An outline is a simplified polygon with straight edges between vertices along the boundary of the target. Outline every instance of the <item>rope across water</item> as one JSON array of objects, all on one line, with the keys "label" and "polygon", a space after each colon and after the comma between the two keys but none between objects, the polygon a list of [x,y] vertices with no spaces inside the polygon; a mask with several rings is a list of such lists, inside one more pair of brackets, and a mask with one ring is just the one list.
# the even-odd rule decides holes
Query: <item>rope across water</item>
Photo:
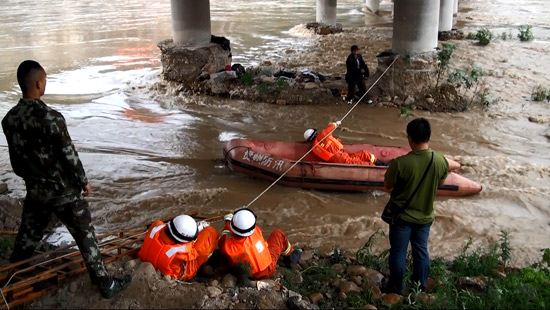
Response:
[{"label": "rope across water", "polygon": [[[325,139],[328,135],[320,140],[290,167],[283,173],[262,192],[244,207],[248,208],[280,180],[291,170],[299,163],[310,153],[311,153],[314,148]],[[341,123],[353,110],[364,98],[369,92],[379,81],[393,65],[400,55],[396,55],[396,56],[392,62],[369,88],[361,97],[340,120]],[[330,131],[331,135],[336,128],[335,128]]]}]

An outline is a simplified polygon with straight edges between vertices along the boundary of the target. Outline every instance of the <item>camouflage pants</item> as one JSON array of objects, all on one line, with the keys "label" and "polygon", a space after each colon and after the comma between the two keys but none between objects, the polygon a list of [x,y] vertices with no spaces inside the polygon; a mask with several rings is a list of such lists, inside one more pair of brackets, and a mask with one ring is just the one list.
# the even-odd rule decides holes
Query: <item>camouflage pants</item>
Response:
[{"label": "camouflage pants", "polygon": [[10,258],[11,263],[29,258],[32,256],[38,243],[43,237],[44,231],[50,220],[53,213],[65,225],[73,237],[80,251],[93,283],[98,285],[104,277],[108,276],[103,260],[99,250],[93,226],[91,224],[91,214],[88,208],[88,204],[86,200],[80,199],[70,203],[59,205],[46,205],[37,201],[33,201],[27,196],[24,202],[21,223],[14,245],[14,250]]}]

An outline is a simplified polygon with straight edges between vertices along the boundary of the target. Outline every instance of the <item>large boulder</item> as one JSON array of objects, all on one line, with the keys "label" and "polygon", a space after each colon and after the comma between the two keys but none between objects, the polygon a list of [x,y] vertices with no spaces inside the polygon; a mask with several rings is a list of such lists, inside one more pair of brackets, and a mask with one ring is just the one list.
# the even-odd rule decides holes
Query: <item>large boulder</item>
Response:
[{"label": "large boulder", "polygon": [[158,43],[161,53],[161,60],[163,68],[163,78],[168,81],[181,82],[188,87],[194,83],[202,79],[207,79],[212,74],[224,70],[230,51],[224,49],[222,45],[214,43],[201,47],[190,47],[174,43],[172,39],[167,39]]}]

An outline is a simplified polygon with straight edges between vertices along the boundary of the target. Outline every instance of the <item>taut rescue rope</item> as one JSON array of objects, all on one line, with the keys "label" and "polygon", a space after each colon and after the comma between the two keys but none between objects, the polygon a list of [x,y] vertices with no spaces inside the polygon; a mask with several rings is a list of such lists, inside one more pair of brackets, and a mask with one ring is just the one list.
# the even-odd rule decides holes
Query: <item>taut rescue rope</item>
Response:
[{"label": "taut rescue rope", "polygon": [[[283,173],[273,182],[262,192],[257,196],[249,203],[244,207],[248,208],[265,193],[280,180],[292,169],[300,162],[320,143],[329,136],[328,134],[319,141],[309,150],[290,167]],[[369,88],[361,97],[350,109],[341,119],[340,122],[342,122],[352,111],[363,99],[368,93],[379,81],[393,65],[400,55],[396,55],[395,59],[392,62]],[[330,135],[336,129],[336,127],[330,131]]]}]

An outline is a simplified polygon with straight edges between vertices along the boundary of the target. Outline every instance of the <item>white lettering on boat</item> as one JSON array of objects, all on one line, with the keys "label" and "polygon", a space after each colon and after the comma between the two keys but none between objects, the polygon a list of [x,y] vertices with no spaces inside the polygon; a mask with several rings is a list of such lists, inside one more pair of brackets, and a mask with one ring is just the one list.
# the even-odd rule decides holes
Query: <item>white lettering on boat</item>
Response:
[{"label": "white lettering on boat", "polygon": [[273,166],[273,168],[279,171],[282,171],[283,166],[284,162],[283,160],[277,160]]},{"label": "white lettering on boat", "polygon": [[274,160],[272,156],[252,151],[252,150],[249,149],[244,152],[243,157],[242,159],[248,161],[259,163],[262,166],[269,168],[275,169],[281,172],[284,164],[284,160]]}]

